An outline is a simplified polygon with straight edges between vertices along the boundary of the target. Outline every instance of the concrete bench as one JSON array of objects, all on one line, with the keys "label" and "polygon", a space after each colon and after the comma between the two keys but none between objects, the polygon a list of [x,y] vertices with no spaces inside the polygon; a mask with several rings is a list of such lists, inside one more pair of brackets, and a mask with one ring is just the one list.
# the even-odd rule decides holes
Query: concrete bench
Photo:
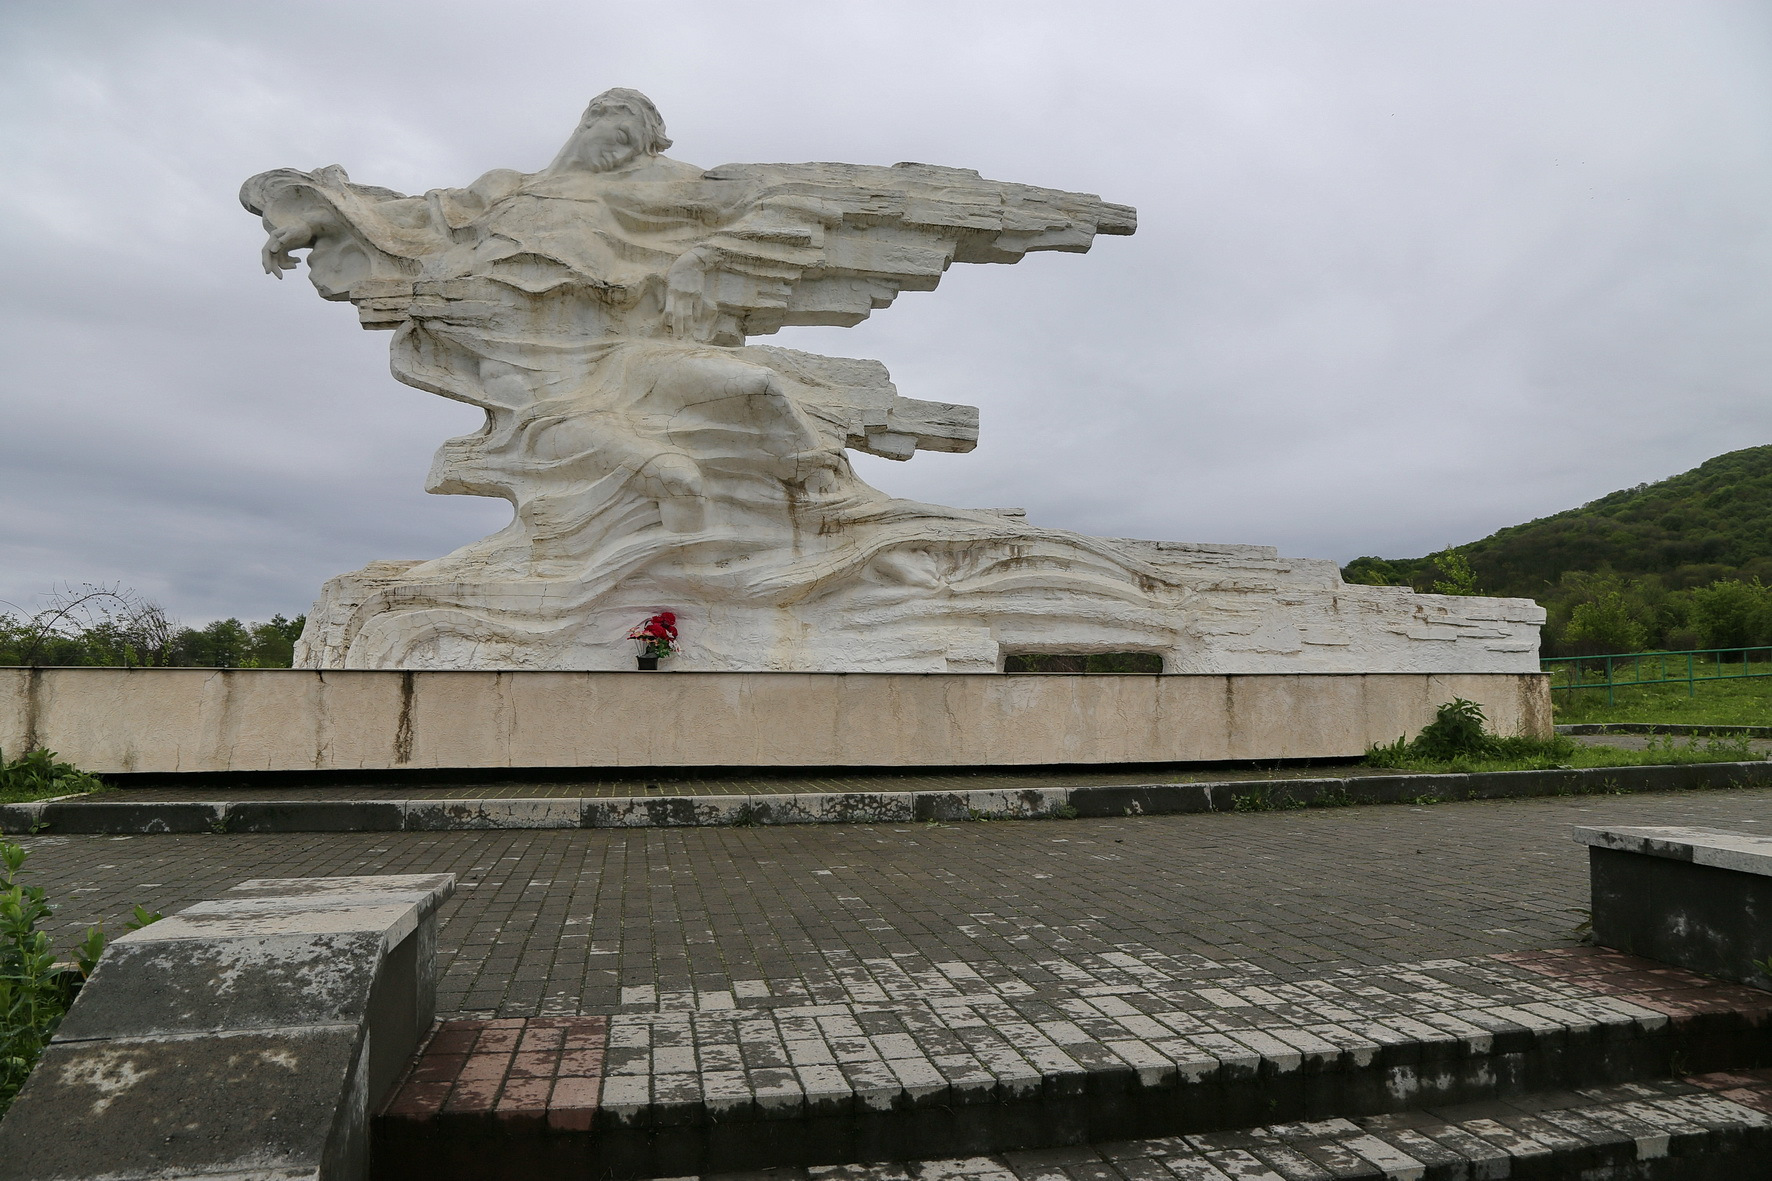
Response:
[{"label": "concrete bench", "polygon": [[1593,933],[1598,944],[1734,982],[1772,990],[1772,977],[1763,966],[1772,954],[1772,836],[1679,827],[1576,827],[1573,839],[1589,846]]},{"label": "concrete bench", "polygon": [[436,910],[453,890],[453,874],[254,880],[116,940],[107,950],[0,1127],[0,1172],[10,1181],[58,1178],[273,1177],[281,1181],[359,1181],[368,1174],[368,1117],[383,1101],[435,1015]]}]

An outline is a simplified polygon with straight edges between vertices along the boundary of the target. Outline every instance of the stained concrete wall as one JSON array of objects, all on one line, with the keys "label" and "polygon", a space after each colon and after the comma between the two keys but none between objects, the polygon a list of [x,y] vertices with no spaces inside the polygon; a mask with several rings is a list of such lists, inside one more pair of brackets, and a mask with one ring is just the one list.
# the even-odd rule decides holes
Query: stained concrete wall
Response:
[{"label": "stained concrete wall", "polygon": [[1550,734],[1549,686],[1541,674],[1362,674],[1107,676],[967,674],[662,673],[0,668],[0,751],[46,748],[94,773],[601,767],[788,766],[872,767],[1072,764],[1347,757],[1425,726],[1437,706],[1458,695],[1481,703],[1500,734]]}]

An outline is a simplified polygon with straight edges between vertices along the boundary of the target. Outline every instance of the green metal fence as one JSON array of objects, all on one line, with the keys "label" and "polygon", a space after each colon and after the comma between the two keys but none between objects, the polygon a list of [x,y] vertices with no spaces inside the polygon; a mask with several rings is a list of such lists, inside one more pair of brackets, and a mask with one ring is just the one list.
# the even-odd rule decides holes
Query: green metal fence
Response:
[{"label": "green metal fence", "polygon": [[1606,690],[1608,704],[1614,704],[1614,689],[1637,686],[1685,683],[1691,696],[1695,696],[1698,682],[1772,676],[1772,646],[1664,652],[1648,652],[1542,659],[1541,670],[1551,674],[1551,691]]}]

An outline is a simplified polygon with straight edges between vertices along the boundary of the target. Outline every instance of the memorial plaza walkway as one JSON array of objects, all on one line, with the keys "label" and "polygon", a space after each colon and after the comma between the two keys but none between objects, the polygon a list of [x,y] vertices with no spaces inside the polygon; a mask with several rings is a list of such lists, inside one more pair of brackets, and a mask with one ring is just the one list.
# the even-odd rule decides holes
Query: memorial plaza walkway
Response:
[{"label": "memorial plaza walkway", "polygon": [[51,929],[62,949],[95,921],[117,933],[136,903],[167,913],[255,877],[454,872],[459,890],[442,912],[440,1013],[499,1017],[621,1013],[626,1006],[706,1007],[745,997],[819,997],[881,973],[912,978],[951,962],[1040,974],[1041,960],[1081,960],[1139,948],[1174,959],[1173,972],[1203,960],[1297,979],[1345,968],[1573,945],[1587,900],[1586,850],[1568,838],[1571,824],[1689,824],[1772,832],[1772,789],[1654,795],[1551,798],[1091,820],[720,828],[245,835],[55,836],[16,837],[33,851],[29,867],[58,907]]},{"label": "memorial plaza walkway", "polygon": [[[598,1143],[614,1176],[673,1176],[735,1159],[783,1165],[757,1177],[1060,1178],[1374,1176],[1374,1157],[1407,1161],[1382,1175],[1421,1177],[1416,1162],[1513,1160],[1560,1150],[1662,1152],[1670,1137],[1740,1137],[1771,1118],[1772,1080],[1679,1068],[1766,1024],[1770,998],[1579,946],[1588,893],[1586,848],[1569,839],[1572,824],[1678,824],[1772,833],[1772,788],[1090,819],[758,827],[25,837],[32,872],[58,906],[51,928],[63,950],[93,921],[118,931],[134,903],[170,913],[250,878],[451,872],[460,888],[439,914],[440,1031],[385,1119],[477,1111],[568,1131],[616,1121]],[[799,1168],[780,1135],[848,1137],[814,1161],[903,1159],[907,1146],[940,1143],[953,1158],[973,1128],[1013,1144],[1023,1121],[1061,1117],[1153,1126],[1139,1101],[1211,1085],[1211,1128],[1251,1128],[1329,1102],[1381,1113],[1409,1106],[1359,1087],[1481,1086],[1504,1061],[1553,1063],[1584,1045],[1665,1057],[1672,1043],[1677,1078],[1537,1097],[1531,1112],[1500,1103],[1416,1125],[1338,1119],[1221,1141],[1214,1134],[904,1166]],[[873,1135],[897,1156],[842,1155]],[[510,1155],[511,1177],[553,1167]],[[443,1164],[410,1154],[412,1177]],[[1360,1168],[1323,1171],[1340,1152]],[[669,1152],[695,1142],[679,1168]]]}]

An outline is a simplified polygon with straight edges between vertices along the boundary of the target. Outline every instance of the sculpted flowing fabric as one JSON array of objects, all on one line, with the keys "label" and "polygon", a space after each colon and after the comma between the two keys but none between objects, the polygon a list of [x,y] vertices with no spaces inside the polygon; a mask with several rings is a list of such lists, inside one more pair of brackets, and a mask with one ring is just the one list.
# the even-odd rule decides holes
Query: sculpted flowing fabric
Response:
[{"label": "sculpted flowing fabric", "polygon": [[538,174],[495,170],[466,187],[412,196],[351,182],[342,169],[276,170],[248,180],[241,199],[267,226],[266,268],[279,275],[305,247],[311,280],[325,298],[353,302],[365,327],[393,329],[393,370],[401,382],[484,409],[482,430],[444,443],[429,474],[429,491],[501,497],[514,507],[510,526],[430,562],[379,562],[327,584],[298,650],[298,663],[321,667],[622,668],[631,657],[626,632],[644,616],[669,608],[682,618],[682,668],[995,671],[1006,651],[1160,651],[1171,671],[1225,669],[1239,662],[1302,669],[1412,663],[1410,629],[1442,625],[1492,671],[1512,671],[1534,643],[1523,635],[1534,607],[1474,617],[1341,584],[1331,563],[1282,563],[1267,549],[1106,540],[1029,526],[1016,510],[963,510],[890,499],[854,475],[845,448],[906,460],[917,450],[970,451],[978,435],[974,408],[901,398],[880,364],[744,344],[789,324],[853,325],[907,290],[931,290],[951,262],[1014,262],[1031,250],[1087,251],[1096,233],[1131,234],[1134,211],[1085,195],[988,181],[969,171],[921,165],[731,165],[707,171],[662,156],[663,120],[635,91],[612,91],[594,101],[560,159]]}]

